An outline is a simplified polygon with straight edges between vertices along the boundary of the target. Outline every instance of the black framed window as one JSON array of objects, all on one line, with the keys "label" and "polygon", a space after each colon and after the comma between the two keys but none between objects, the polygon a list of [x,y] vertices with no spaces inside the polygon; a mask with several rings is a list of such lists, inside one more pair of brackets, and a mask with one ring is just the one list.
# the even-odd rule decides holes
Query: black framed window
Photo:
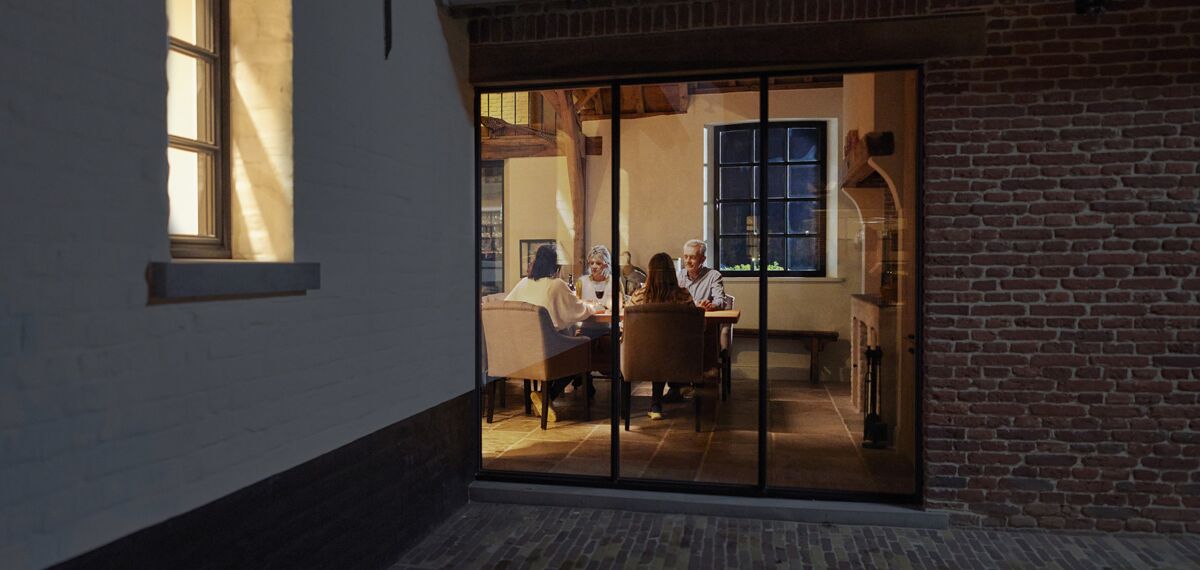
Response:
[{"label": "black framed window", "polygon": [[486,161],[481,163],[481,217],[480,224],[481,292],[485,295],[498,293],[504,290],[504,161]]},{"label": "black framed window", "polygon": [[[826,149],[827,123],[823,121],[771,121],[768,132],[767,213],[767,268],[772,276],[824,277],[826,273],[825,253],[827,156]],[[714,192],[712,217],[715,222],[713,265],[726,276],[755,276],[761,259],[760,234],[763,230],[759,208],[759,174],[758,123],[714,126],[712,146],[715,151],[710,166]]]},{"label": "black framed window", "polygon": [[228,158],[228,51],[227,0],[166,0],[169,46],[166,63],[168,86],[167,102],[169,230],[173,257],[230,258],[230,212]]}]

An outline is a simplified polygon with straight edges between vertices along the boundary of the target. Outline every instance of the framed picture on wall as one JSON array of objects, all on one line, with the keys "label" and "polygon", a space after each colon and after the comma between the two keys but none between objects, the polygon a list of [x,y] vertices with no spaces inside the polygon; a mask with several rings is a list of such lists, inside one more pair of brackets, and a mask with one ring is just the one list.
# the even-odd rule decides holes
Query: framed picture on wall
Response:
[{"label": "framed picture on wall", "polygon": [[520,267],[520,277],[525,278],[528,274],[529,268],[539,248],[544,245],[554,246],[557,251],[557,241],[553,239],[523,239],[519,241]]}]

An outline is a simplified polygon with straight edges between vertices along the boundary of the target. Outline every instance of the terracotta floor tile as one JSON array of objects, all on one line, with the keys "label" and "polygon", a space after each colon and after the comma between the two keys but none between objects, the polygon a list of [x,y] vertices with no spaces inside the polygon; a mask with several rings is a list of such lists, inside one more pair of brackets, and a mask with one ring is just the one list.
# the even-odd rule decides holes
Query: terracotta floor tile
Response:
[{"label": "terracotta floor tile", "polygon": [[[849,400],[849,384],[823,384],[815,387],[803,380],[771,381],[770,424],[770,482],[775,485],[803,488],[896,492],[912,492],[913,466],[894,450],[865,450],[861,448],[861,415]],[[630,432],[620,427],[622,476],[751,484],[757,479],[758,406],[756,380],[735,380],[730,400],[721,403],[707,388],[703,393],[702,433],[695,433],[692,401],[665,405],[665,419],[657,421],[648,419],[650,384],[635,384]],[[520,382],[508,382],[507,406],[497,407],[492,425],[480,421],[487,469],[602,475],[609,474],[609,439],[611,431],[607,383],[598,384],[599,393],[592,407],[593,421],[585,421],[583,391],[563,395],[554,402],[561,420],[542,432],[538,417],[524,415]],[[745,367],[754,375],[757,367]]]}]

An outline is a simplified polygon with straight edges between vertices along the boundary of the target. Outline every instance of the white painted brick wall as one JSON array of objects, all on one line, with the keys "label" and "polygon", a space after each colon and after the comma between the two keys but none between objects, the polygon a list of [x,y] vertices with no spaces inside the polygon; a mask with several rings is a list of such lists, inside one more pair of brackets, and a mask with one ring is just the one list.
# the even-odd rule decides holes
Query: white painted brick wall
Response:
[{"label": "white painted brick wall", "polygon": [[20,568],[52,564],[197,507],[472,389],[472,130],[462,62],[456,70],[449,51],[465,52],[465,33],[441,23],[433,2],[397,2],[392,59],[383,61],[381,9],[377,2],[295,1],[295,258],[322,263],[323,288],[303,297],[146,307],[145,264],[168,258],[165,144],[165,16],[162,2],[153,0],[9,0],[0,2],[0,419],[0,566]]}]

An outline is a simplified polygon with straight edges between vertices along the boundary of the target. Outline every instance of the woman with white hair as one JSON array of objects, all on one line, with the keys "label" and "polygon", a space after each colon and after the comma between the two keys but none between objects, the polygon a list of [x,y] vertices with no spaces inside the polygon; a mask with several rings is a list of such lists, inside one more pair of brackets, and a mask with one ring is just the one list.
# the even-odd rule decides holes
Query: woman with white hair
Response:
[{"label": "woman with white hair", "polygon": [[576,292],[584,302],[608,309],[612,308],[613,284],[611,262],[611,255],[607,247],[603,245],[594,245],[589,252],[587,258],[589,274],[581,278],[577,283]]}]

